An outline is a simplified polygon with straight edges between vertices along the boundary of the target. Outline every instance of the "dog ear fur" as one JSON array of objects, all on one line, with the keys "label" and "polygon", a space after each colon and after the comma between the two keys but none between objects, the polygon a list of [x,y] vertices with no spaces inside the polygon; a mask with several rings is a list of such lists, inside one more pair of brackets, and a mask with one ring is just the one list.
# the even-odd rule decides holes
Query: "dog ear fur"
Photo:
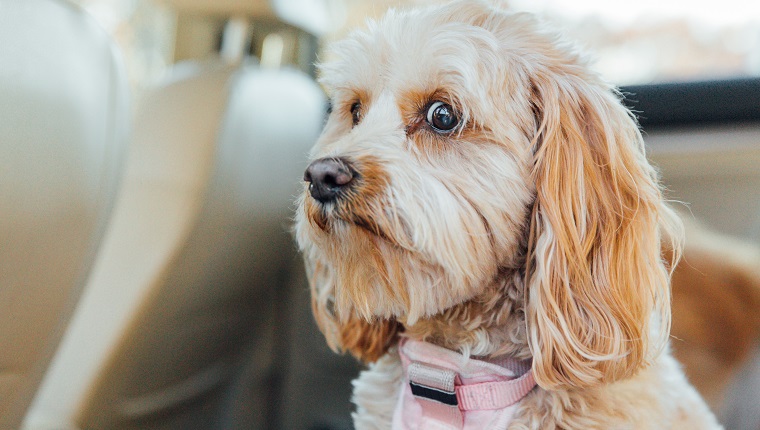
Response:
[{"label": "dog ear fur", "polygon": [[307,258],[306,262],[312,299],[312,311],[318,326],[324,335],[330,348],[337,352],[348,352],[365,364],[375,362],[383,355],[398,341],[398,333],[402,330],[402,325],[394,320],[376,319],[372,321],[368,321],[354,314],[337,316],[333,308],[332,295],[334,290],[332,274],[328,267],[317,259],[311,261]]},{"label": "dog ear fur", "polygon": [[678,219],[664,203],[656,172],[647,161],[642,138],[636,123],[613,89],[604,84],[594,75],[577,66],[563,67],[555,64],[532,77],[537,127],[532,177],[536,187],[536,198],[531,217],[526,274],[526,319],[536,381],[547,390],[586,387],[630,377],[666,345],[670,321],[669,273],[662,259],[660,248],[660,227],[672,233],[671,237],[680,237]]}]

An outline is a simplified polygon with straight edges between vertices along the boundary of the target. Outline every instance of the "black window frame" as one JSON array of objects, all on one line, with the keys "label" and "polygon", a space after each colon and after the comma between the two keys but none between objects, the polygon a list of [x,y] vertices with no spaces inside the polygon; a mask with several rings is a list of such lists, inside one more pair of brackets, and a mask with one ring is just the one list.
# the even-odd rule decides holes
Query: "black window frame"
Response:
[{"label": "black window frame", "polygon": [[636,115],[643,130],[648,131],[665,128],[705,126],[760,122],[760,78],[734,78],[732,79],[664,83],[622,86],[620,90],[624,97],[624,102]]}]

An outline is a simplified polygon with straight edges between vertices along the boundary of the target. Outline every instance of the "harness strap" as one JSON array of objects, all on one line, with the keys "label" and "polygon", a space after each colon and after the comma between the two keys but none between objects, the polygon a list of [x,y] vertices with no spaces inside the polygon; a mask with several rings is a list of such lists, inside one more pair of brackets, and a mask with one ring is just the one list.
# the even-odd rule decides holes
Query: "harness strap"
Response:
[{"label": "harness strap", "polygon": [[505,381],[490,382],[468,385],[463,385],[455,387],[457,401],[459,409],[464,411],[473,410],[485,410],[502,409],[511,406],[519,401],[535,387],[536,383],[533,376],[533,372],[530,370],[517,379]]}]

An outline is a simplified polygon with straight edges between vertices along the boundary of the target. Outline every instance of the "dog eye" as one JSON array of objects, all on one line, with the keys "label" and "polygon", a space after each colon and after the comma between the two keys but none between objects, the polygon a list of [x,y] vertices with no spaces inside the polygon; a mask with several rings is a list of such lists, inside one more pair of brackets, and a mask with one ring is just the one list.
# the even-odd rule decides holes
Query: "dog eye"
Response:
[{"label": "dog eye", "polygon": [[350,110],[353,125],[355,126],[360,122],[361,118],[361,103],[357,101],[358,102],[355,102],[351,105]]},{"label": "dog eye", "polygon": [[440,101],[436,101],[429,106],[426,118],[429,125],[437,132],[448,132],[453,130],[460,122],[454,112],[453,108],[449,105]]}]

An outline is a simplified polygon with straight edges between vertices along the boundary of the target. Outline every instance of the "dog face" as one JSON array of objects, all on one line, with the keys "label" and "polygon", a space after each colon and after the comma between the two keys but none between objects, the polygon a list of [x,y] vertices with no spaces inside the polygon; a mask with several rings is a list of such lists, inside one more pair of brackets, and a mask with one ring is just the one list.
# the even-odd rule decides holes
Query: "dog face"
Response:
[{"label": "dog face", "polygon": [[389,347],[401,324],[410,326],[483,294],[506,269],[519,269],[524,278],[527,333],[537,379],[544,387],[581,386],[628,376],[643,364],[650,347],[650,315],[657,309],[666,327],[669,320],[667,274],[659,254],[658,226],[671,218],[663,203],[654,170],[647,164],[638,127],[611,89],[589,70],[575,51],[547,32],[529,15],[504,13],[479,2],[465,1],[442,7],[390,14],[331,47],[332,60],[321,66],[321,81],[330,94],[333,108],[322,135],[313,150],[296,219],[296,233],[310,273],[315,315],[329,341],[370,360]]}]

